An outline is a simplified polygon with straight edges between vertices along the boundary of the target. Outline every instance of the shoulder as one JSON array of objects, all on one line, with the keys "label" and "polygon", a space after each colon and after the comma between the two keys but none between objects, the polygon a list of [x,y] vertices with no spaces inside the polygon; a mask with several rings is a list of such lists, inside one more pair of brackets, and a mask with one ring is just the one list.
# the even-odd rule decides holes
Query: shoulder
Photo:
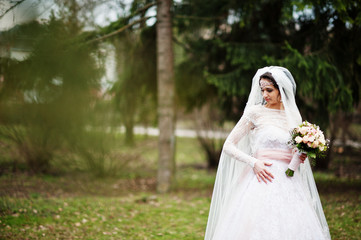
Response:
[{"label": "shoulder", "polygon": [[245,109],[244,114],[247,115],[245,114],[249,115],[252,115],[260,113],[263,109],[264,107],[262,105],[258,104],[258,105],[247,106]]},{"label": "shoulder", "polygon": [[247,106],[244,111],[243,116],[244,117],[252,121],[255,121],[258,117],[260,113],[262,110],[263,106],[259,104],[260,105],[257,105]]}]

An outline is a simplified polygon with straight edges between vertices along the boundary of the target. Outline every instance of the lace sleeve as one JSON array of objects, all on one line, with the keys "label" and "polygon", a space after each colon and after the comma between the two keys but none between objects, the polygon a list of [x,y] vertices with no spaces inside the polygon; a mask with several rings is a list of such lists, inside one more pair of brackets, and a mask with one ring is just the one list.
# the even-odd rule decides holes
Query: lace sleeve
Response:
[{"label": "lace sleeve", "polygon": [[252,116],[249,112],[245,112],[241,118],[233,129],[228,137],[225,142],[223,148],[224,152],[231,157],[239,161],[245,162],[253,168],[255,163],[256,163],[257,159],[251,156],[240,150],[237,146],[238,142],[244,137],[250,133],[250,132],[255,126],[252,120]]}]

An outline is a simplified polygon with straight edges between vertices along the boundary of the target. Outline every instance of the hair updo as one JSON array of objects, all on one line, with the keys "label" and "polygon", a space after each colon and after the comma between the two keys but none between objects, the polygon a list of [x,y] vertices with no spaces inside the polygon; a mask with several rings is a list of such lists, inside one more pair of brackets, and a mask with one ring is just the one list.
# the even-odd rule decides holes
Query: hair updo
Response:
[{"label": "hair updo", "polygon": [[272,73],[268,72],[265,73],[260,76],[259,82],[262,79],[266,79],[270,81],[277,90],[279,90],[279,87],[277,83],[272,75]]}]

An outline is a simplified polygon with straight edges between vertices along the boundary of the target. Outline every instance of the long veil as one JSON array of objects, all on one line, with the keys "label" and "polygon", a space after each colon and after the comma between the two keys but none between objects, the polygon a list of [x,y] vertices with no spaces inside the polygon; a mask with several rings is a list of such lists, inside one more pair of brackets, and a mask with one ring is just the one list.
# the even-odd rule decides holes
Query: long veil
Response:
[{"label": "long veil", "polygon": [[[247,164],[232,158],[222,151],[217,172],[210,208],[205,236],[205,240],[211,240],[213,236],[218,223],[222,220],[222,215],[227,211],[232,199],[232,194],[235,188],[239,191],[245,191],[252,175],[248,174],[252,169]],[[301,116],[295,101],[296,84],[293,77],[289,71],[285,68],[277,66],[271,66],[258,69],[252,81],[252,87],[245,110],[252,106],[260,104],[265,104],[259,85],[259,78],[263,73],[270,72],[278,84],[287,119],[289,129],[293,128],[301,124],[302,120]],[[307,158],[305,163],[300,165],[299,169],[309,202],[315,210],[319,221],[322,227],[326,239],[331,239],[326,219],[322,207],[313,176],[310,164]],[[239,149],[248,154],[252,154],[250,146],[249,137],[247,136],[241,139],[238,144]]]}]

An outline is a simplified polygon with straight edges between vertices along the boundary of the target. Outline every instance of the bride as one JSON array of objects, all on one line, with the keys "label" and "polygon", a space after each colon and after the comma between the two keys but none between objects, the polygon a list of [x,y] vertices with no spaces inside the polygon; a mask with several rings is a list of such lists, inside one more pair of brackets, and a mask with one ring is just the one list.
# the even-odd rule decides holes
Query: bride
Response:
[{"label": "bride", "polygon": [[[275,66],[259,69],[253,78],[252,87],[247,104],[242,117],[231,132],[224,144],[217,173],[205,236],[205,240],[236,240],[265,239],[286,240],[290,239],[315,240],[331,239],[328,227],[319,198],[309,162],[305,155],[291,149],[288,143],[290,139],[290,130],[300,124],[302,119],[295,101],[296,84],[291,74],[286,68]],[[293,177],[287,177],[285,173],[292,158],[300,158],[303,162]]]}]

